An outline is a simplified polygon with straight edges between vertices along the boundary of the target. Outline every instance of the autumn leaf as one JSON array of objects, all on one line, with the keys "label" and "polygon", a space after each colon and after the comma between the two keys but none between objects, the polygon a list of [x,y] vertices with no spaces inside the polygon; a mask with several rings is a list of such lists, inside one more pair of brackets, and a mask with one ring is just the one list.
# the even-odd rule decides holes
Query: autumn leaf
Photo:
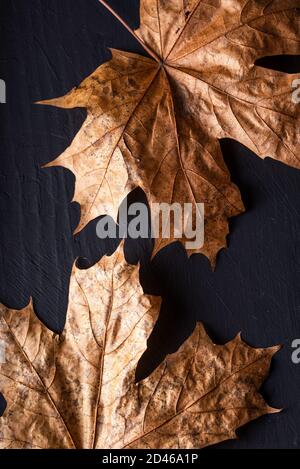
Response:
[{"label": "autumn leaf", "polygon": [[[228,232],[228,218],[241,213],[244,209],[238,189],[230,180],[230,175],[222,156],[219,142],[220,138],[232,138],[243,144],[262,158],[269,156],[296,168],[300,167],[299,156],[300,106],[292,101],[292,82],[300,76],[266,69],[255,65],[256,60],[265,56],[300,53],[300,29],[299,0],[206,0],[141,0],[141,27],[134,33],[104,0],[100,0],[132,33],[150,55],[149,59],[137,55],[114,50],[112,60],[99,68],[77,88],[64,97],[43,102],[64,108],[86,107],[88,111],[88,118],[69,149],[47,166],[62,165],[72,170],[77,178],[75,198],[82,206],[82,217],[78,231],[95,217],[106,212],[115,217],[121,201],[132,187],[140,186],[145,192],[152,207],[154,203],[191,203],[195,214],[198,203],[205,203],[205,241],[203,247],[188,252],[200,252],[206,255],[214,266],[217,252],[225,246]],[[161,236],[156,242],[153,254],[173,240],[172,236],[166,239]]]},{"label": "autumn leaf", "polygon": [[6,362],[0,365],[0,388],[7,401],[7,408],[0,422],[0,448],[63,448],[200,448],[234,437],[236,428],[264,414],[276,412],[268,407],[257,391],[268,372],[271,359],[277,348],[255,349],[246,345],[239,336],[224,346],[214,345],[199,323],[192,335],[175,354],[171,355],[144,381],[135,384],[135,368],[147,345],[147,341],[158,315],[160,299],[143,294],[139,281],[138,267],[127,265],[120,247],[113,256],[107,257],[87,271],[73,270],[71,281],[69,307],[65,331],[59,337],[47,329],[34,314],[32,304],[20,312],[1,307],[0,338],[6,345]]}]

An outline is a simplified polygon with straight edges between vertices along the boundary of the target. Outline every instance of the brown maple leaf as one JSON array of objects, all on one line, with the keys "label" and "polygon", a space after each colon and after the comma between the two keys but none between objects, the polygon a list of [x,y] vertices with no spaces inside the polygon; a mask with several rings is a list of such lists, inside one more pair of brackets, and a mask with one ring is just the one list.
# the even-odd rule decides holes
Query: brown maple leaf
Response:
[{"label": "brown maple leaf", "polygon": [[[292,83],[298,76],[265,69],[254,64],[258,58],[279,54],[300,54],[300,27],[299,0],[180,0],[141,0],[141,26],[135,33],[104,1],[100,0],[131,32],[150,54],[151,59],[115,50],[111,61],[101,66],[77,88],[64,97],[43,102],[65,108],[84,107],[88,109],[88,118],[69,149],[48,166],[61,165],[73,170],[77,180],[75,198],[82,206],[82,217],[79,230],[95,217],[106,212],[115,217],[121,201],[131,187],[140,186],[144,190],[150,203],[191,203],[195,214],[197,203],[205,203],[205,241],[203,247],[189,252],[200,252],[206,255],[214,266],[217,252],[226,245],[229,218],[242,212],[244,208],[237,188],[230,180],[229,172],[223,160],[219,143],[220,138],[232,138],[243,144],[262,158],[269,156],[295,167],[300,168],[299,156],[300,106],[292,101]],[[154,253],[174,240],[172,236],[166,239],[161,236],[156,242]]]},{"label": "brown maple leaf", "polygon": [[1,307],[0,338],[6,345],[6,363],[0,364],[0,388],[7,401],[7,408],[0,422],[0,448],[7,448],[189,448],[200,448],[234,437],[236,428],[264,414],[277,411],[267,406],[257,391],[268,372],[271,359],[277,348],[255,349],[245,344],[239,336],[223,346],[213,344],[200,324],[176,353],[170,356],[145,380],[135,384],[135,371],[157,317],[161,299],[144,295],[140,286],[138,267],[127,265],[120,247],[113,256],[106,258],[87,271],[73,270],[71,281],[69,307],[65,331],[59,337],[47,329],[34,314],[32,304],[20,312]]}]

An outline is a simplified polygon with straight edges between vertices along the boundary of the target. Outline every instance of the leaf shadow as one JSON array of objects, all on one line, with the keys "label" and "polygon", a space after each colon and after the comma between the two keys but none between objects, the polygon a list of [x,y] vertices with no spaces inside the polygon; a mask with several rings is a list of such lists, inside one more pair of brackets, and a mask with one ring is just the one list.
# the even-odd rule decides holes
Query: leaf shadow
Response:
[{"label": "leaf shadow", "polygon": [[7,403],[3,395],[0,392],[0,418],[3,415],[6,409],[7,405]]}]

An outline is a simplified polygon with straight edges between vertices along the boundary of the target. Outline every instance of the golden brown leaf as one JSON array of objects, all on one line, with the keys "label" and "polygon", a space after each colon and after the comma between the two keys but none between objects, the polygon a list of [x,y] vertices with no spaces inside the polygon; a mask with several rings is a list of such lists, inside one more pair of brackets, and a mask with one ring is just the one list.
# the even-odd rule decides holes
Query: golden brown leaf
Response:
[{"label": "golden brown leaf", "polygon": [[[300,53],[300,25],[299,0],[187,0],[141,0],[141,26],[134,34],[156,60],[114,50],[112,61],[103,65],[77,88],[64,97],[43,102],[65,108],[84,107],[88,108],[88,118],[70,148],[50,165],[60,165],[70,168],[77,178],[75,199],[82,205],[82,218],[79,229],[100,214],[107,213],[115,217],[120,201],[131,187],[140,186],[146,193],[151,207],[154,202],[177,203],[192,203],[196,212],[196,203],[205,203],[205,242],[203,247],[189,252],[200,252],[206,255],[214,266],[217,252],[226,245],[229,218],[242,212],[244,208],[237,187],[232,183],[221,153],[219,139],[227,137],[237,140],[263,158],[269,156],[295,167],[300,168],[299,158],[300,106],[292,101],[292,82],[299,76],[265,69],[253,64],[263,56]],[[168,239],[157,238],[154,253],[173,240],[172,236]]]},{"label": "golden brown leaf", "polygon": [[268,372],[271,359],[277,348],[254,349],[246,345],[239,336],[224,346],[213,344],[200,324],[193,334],[175,354],[168,356],[150,377],[139,383],[135,384],[135,370],[158,314],[160,299],[144,295],[139,284],[138,267],[127,265],[120,248],[113,256],[104,259],[88,271],[73,270],[71,281],[69,308],[66,327],[61,336],[55,335],[39,322],[31,305],[19,312],[1,307],[0,339],[6,342],[6,363],[0,366],[0,388],[7,401],[7,408],[0,422],[0,448],[200,448],[234,437],[236,428],[264,414],[274,412],[264,401],[257,391]]}]

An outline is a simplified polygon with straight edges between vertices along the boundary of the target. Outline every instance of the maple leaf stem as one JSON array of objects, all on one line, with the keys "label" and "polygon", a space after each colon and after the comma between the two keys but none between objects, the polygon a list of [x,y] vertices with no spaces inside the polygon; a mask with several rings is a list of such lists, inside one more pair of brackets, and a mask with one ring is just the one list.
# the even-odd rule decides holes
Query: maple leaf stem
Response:
[{"label": "maple leaf stem", "polygon": [[130,33],[142,46],[145,50],[153,59],[159,63],[161,62],[161,60],[159,56],[146,44],[142,40],[134,31],[128,24],[128,23],[119,16],[112,7],[111,8],[105,0],[98,0],[114,17],[118,19],[118,20]]}]

